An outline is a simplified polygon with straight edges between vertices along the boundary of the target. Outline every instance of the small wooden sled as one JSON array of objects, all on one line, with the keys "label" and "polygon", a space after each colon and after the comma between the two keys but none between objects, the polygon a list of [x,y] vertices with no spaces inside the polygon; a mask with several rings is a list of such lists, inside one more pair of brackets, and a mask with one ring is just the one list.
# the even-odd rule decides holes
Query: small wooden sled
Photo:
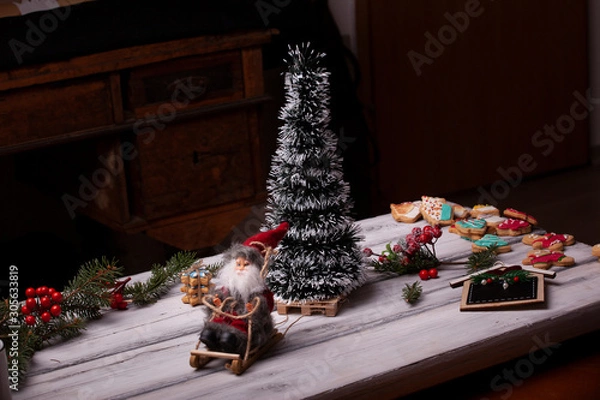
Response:
[{"label": "small wooden sled", "polygon": [[230,359],[231,361],[225,365],[225,368],[233,372],[234,374],[239,375],[246,371],[249,367],[272,347],[283,338],[283,334],[274,329],[270,339],[262,346],[248,351],[243,357],[238,354],[232,353],[216,352],[198,349],[201,343],[199,340],[195,350],[191,351],[190,361],[190,366],[196,369],[201,368],[213,359]]},{"label": "small wooden sled", "polygon": [[191,367],[197,369],[201,368],[214,359],[230,359],[231,361],[224,366],[237,375],[241,374],[246,370],[259,358],[283,338],[283,334],[274,329],[268,341],[260,347],[251,348],[251,343],[252,321],[250,317],[258,307],[260,303],[260,298],[256,297],[253,302],[253,307],[251,311],[243,315],[234,315],[227,313],[222,310],[226,303],[234,300],[231,298],[226,298],[218,308],[209,303],[207,297],[206,295],[202,300],[204,304],[213,310],[213,316],[220,315],[236,319],[248,319],[248,337],[244,356],[234,353],[217,352],[208,350],[200,350],[201,341],[198,341],[194,350],[192,350],[189,362]]}]

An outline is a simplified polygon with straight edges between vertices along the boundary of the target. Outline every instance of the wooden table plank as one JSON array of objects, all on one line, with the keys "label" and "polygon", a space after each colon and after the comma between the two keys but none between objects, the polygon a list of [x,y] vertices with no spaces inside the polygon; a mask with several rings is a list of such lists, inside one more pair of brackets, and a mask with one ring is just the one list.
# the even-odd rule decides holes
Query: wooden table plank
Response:
[{"label": "wooden table plank", "polygon": [[[600,321],[596,317],[600,311],[600,262],[591,255],[591,247],[581,242],[566,248],[567,254],[575,257],[577,265],[569,268],[553,268],[557,273],[556,279],[546,280],[546,303],[521,309],[460,312],[459,307],[462,288],[451,289],[448,282],[466,274],[465,266],[453,265],[440,267],[440,278],[422,282],[423,294],[418,303],[409,306],[402,298],[401,291],[405,284],[418,280],[416,276],[393,277],[369,271],[369,282],[351,294],[335,317],[289,315],[287,321],[284,316],[273,314],[282,332],[294,322],[283,340],[239,377],[224,368],[224,360],[214,360],[198,371],[190,367],[188,361],[203,323],[204,309],[183,304],[178,284],[156,304],[144,308],[133,307],[124,312],[110,311],[99,321],[92,321],[81,336],[65,343],[56,344],[36,353],[26,381],[14,395],[13,399],[146,399],[155,398],[188,399],[200,396],[215,397],[277,399],[322,398],[391,398],[417,390],[518,357],[542,356],[546,354],[535,346],[545,342],[550,345],[600,328]],[[399,224],[386,215],[359,222],[365,237],[363,244],[378,252],[390,241],[395,241],[420,224]],[[437,246],[440,259],[465,260],[471,253],[469,242],[445,230]],[[500,255],[500,259],[507,264],[519,264],[530,247],[520,243],[520,238],[510,238],[514,251]],[[205,259],[206,263],[217,262],[217,256]],[[141,280],[147,277],[145,273],[134,277]]]}]

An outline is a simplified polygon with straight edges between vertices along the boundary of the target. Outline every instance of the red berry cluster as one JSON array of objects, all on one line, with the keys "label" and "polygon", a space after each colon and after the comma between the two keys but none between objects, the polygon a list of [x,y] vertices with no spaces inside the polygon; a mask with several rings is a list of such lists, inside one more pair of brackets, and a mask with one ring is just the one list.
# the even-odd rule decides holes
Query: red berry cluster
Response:
[{"label": "red berry cluster", "polygon": [[114,288],[111,293],[111,303],[110,305],[112,309],[123,310],[127,309],[128,303],[124,298],[123,294],[123,290],[126,284],[131,278],[127,278],[126,280],[120,281],[115,282]]},{"label": "red berry cluster", "polygon": [[430,244],[430,245],[434,244],[437,239],[441,237],[442,231],[439,225],[433,226],[427,225],[422,228],[418,227],[414,227],[410,233],[406,235],[405,239],[407,247],[405,251],[407,254],[411,255],[415,253],[421,249],[421,246]]},{"label": "red berry cluster", "polygon": [[429,269],[423,269],[419,271],[419,277],[423,280],[434,279],[438,277],[438,272],[437,268],[431,268]]},{"label": "red berry cluster", "polygon": [[41,286],[36,289],[31,287],[25,290],[26,299],[24,304],[21,308],[21,312],[25,315],[25,323],[30,326],[35,325],[38,321],[38,317],[42,322],[47,323],[54,317],[58,317],[62,311],[60,304],[63,299],[62,293],[52,288],[45,286]]},{"label": "red berry cluster", "polygon": [[[378,257],[377,261],[373,263],[376,269],[401,273],[406,273],[417,272],[424,268],[428,272],[440,262],[436,259],[435,248],[435,244],[442,234],[442,230],[440,226],[433,226],[427,225],[423,227],[414,227],[410,233],[405,236],[405,238],[395,245],[387,244],[385,249],[379,254],[374,254],[370,248],[365,248],[363,251],[366,256],[370,257],[374,255]],[[429,279],[435,275],[437,278],[437,268],[435,272],[428,273]]]},{"label": "red berry cluster", "polygon": [[121,293],[113,293],[111,299],[111,308],[114,309],[123,310],[127,308],[128,304],[124,299],[123,294]]}]

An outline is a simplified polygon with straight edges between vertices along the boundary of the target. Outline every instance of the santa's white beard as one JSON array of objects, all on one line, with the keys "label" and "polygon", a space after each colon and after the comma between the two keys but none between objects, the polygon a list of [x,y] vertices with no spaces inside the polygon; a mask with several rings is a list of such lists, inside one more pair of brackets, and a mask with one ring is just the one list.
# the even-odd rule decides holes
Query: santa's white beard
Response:
[{"label": "santa's white beard", "polygon": [[237,270],[235,266],[235,261],[221,267],[217,275],[218,283],[229,291],[229,296],[240,297],[245,302],[251,302],[250,295],[263,292],[266,288],[264,281],[260,275],[260,268],[252,265],[249,266],[243,270]]}]

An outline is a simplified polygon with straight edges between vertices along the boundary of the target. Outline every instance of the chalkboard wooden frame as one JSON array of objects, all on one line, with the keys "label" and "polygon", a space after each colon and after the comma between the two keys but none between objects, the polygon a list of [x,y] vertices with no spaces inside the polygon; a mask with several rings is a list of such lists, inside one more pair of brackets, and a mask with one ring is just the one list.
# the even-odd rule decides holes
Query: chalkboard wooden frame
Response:
[{"label": "chalkboard wooden frame", "polygon": [[490,287],[482,285],[475,285],[469,280],[464,283],[460,306],[460,311],[481,310],[491,310],[504,307],[513,307],[545,302],[544,275],[533,273],[531,281],[519,283],[519,285],[528,285],[524,288],[532,290],[528,295],[523,295],[522,286],[517,294],[515,291],[516,286],[512,285],[506,290],[501,289],[507,297],[498,297],[499,290],[493,292],[494,296],[486,298],[486,294],[480,292],[485,290],[489,291]]}]

